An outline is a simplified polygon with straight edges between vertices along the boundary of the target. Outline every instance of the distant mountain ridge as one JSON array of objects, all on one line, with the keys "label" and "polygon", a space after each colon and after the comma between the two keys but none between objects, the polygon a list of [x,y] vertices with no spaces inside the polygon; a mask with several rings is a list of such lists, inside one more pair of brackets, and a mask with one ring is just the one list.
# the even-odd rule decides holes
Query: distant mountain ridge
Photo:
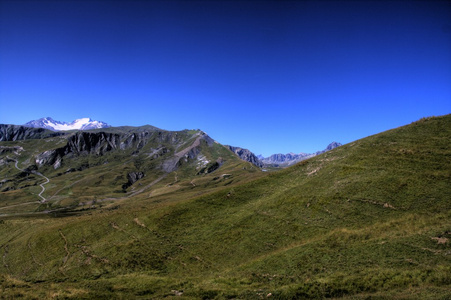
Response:
[{"label": "distant mountain ridge", "polygon": [[239,147],[229,146],[231,145],[226,145],[230,150],[240,157],[240,159],[247,161],[261,168],[262,166],[263,168],[263,164],[259,158],[252,152],[250,150]]},{"label": "distant mountain ridge", "polygon": [[49,117],[39,119],[27,122],[24,126],[28,127],[37,128],[41,128],[48,129],[54,131],[82,130],[98,129],[103,128],[108,128],[112,126],[102,121],[93,120],[90,118],[83,118],[77,119],[69,123],[66,122],[57,121]]},{"label": "distant mountain ridge", "polygon": [[266,158],[259,155],[259,158],[262,163],[267,166],[280,167],[287,167],[292,165],[303,160],[316,156],[338,147],[343,145],[342,144],[334,141],[327,146],[324,150],[318,151],[314,153],[301,153],[297,154],[293,153],[281,154],[274,154]]},{"label": "distant mountain ridge", "polygon": [[243,160],[247,161],[261,168],[268,167],[279,167],[281,168],[290,166],[296,163],[301,161],[321,154],[338,147],[343,145],[342,144],[334,141],[327,146],[324,150],[318,151],[314,153],[301,153],[297,154],[293,153],[281,154],[282,153],[274,154],[266,158],[261,155],[256,155],[252,152],[250,150],[239,147],[236,147],[228,145],[226,146]]},{"label": "distant mountain ridge", "polygon": [[[264,157],[261,155],[256,155],[248,149],[227,145],[225,146],[241,159],[251,163],[260,168],[271,167],[282,168],[290,166],[296,163],[323,153],[343,145],[337,142],[332,142],[323,150],[312,153],[300,153],[274,154],[268,157]],[[111,128],[112,126],[104,122],[93,120],[89,118],[83,118],[77,119],[69,123],[54,120],[50,117],[46,117],[37,120],[33,120],[23,125],[25,128],[48,129],[46,130],[57,131],[85,130]],[[42,138],[34,132],[29,132],[25,129],[11,131],[12,129],[8,128],[9,132],[14,132],[16,134],[6,134],[6,126],[2,135],[3,140],[12,140],[21,139],[23,135],[27,138]],[[26,134],[22,133],[23,130]]]},{"label": "distant mountain ridge", "polygon": [[42,128],[33,128],[24,126],[16,125],[0,124],[0,141],[12,141],[34,139],[38,139],[63,135],[64,133],[59,132],[55,132]]}]

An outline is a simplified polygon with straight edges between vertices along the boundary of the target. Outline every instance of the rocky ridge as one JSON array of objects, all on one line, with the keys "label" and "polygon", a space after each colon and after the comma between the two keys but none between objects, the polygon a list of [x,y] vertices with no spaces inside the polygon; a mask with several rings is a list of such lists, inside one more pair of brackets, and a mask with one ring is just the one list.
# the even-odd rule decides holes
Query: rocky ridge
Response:
[{"label": "rocky ridge", "polygon": [[[112,152],[135,155],[139,154],[142,150],[145,155],[151,160],[162,158],[160,165],[160,169],[167,173],[171,172],[175,170],[184,163],[196,158],[201,152],[201,146],[202,142],[208,146],[212,145],[213,141],[209,136],[202,132],[198,132],[192,137],[196,139],[191,142],[185,142],[182,137],[178,132],[159,130],[138,130],[134,132],[87,132],[82,131],[70,134],[67,139],[67,143],[62,147],[46,151],[36,156],[35,162],[38,167],[51,166],[55,169],[62,167],[65,161],[69,161],[73,158],[90,155],[96,157],[103,156]],[[132,185],[136,179],[140,179],[145,174],[137,173],[129,176],[129,181]],[[184,148],[180,151],[176,150],[180,147]]]},{"label": "rocky ridge", "polygon": [[250,150],[239,147],[229,146],[231,145],[226,145],[229,149],[237,155],[243,160],[247,161],[259,167],[263,167],[263,164],[257,156],[252,152]]},{"label": "rocky ridge", "polygon": [[4,124],[0,124],[0,141],[13,141],[33,139],[38,139],[64,135],[64,133],[54,132],[46,129],[40,128],[33,128],[17,125]]},{"label": "rocky ridge", "polygon": [[274,154],[268,157],[260,159],[262,163],[266,166],[279,167],[287,167],[297,163],[301,161],[321,154],[331,150],[342,145],[341,143],[336,142],[332,142],[323,150],[312,153],[301,153],[297,154],[293,153],[283,154]]},{"label": "rocky ridge", "polygon": [[264,157],[260,155],[256,155],[252,152],[250,150],[238,147],[230,146],[226,146],[243,160],[250,162],[255,165],[261,168],[268,167],[287,167],[306,159],[319,155],[342,145],[341,143],[335,142],[331,142],[324,150],[318,151],[314,153],[301,153],[297,154],[293,153],[281,154],[274,154],[268,157]]}]

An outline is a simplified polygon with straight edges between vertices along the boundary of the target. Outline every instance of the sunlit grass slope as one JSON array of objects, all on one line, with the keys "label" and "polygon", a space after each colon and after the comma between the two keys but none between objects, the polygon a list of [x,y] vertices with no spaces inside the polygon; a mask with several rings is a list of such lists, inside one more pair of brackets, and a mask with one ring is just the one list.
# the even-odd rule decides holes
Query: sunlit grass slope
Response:
[{"label": "sunlit grass slope", "polygon": [[450,299],[451,292],[451,115],[429,118],[348,144],[284,170],[262,176],[249,174],[257,178],[238,185],[225,181],[234,179],[211,174],[203,177],[201,185],[193,185],[188,177],[178,188],[146,197],[139,195],[92,211],[88,214],[62,218],[8,218],[0,222],[1,292],[5,297],[118,298],[160,298],[176,296],[195,299],[230,298],[247,299],[269,298],[290,299],[314,298],[391,299]]}]

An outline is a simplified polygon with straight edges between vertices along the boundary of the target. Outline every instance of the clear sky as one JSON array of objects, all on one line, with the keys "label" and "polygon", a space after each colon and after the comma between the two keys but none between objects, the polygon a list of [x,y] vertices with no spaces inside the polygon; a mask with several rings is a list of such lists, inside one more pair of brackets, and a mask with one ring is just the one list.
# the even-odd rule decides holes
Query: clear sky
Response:
[{"label": "clear sky", "polygon": [[150,124],[167,130],[202,129],[219,142],[247,148],[258,154],[313,152],[324,148],[332,141],[345,143],[412,122],[422,117],[451,113],[451,1],[132,1],[44,1],[0,0],[0,123],[23,124],[31,120],[49,116],[60,121],[69,121],[86,116],[116,126]]}]

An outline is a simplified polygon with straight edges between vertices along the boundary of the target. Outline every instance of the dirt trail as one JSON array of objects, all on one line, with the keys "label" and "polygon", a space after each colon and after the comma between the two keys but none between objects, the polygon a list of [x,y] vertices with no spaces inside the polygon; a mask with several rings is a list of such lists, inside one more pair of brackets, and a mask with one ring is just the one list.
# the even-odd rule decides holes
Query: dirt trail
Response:
[{"label": "dirt trail", "polygon": [[[80,206],[89,205],[93,205],[94,203],[106,201],[114,201],[126,199],[134,196],[143,192],[149,188],[156,184],[165,178],[176,168],[177,164],[181,158],[194,148],[200,146],[201,141],[203,137],[203,133],[197,133],[198,136],[190,146],[174,154],[174,158],[170,159],[163,163],[163,169],[168,172],[159,177],[147,185],[138,190],[131,193],[126,196],[117,198],[107,198],[103,199],[84,202],[79,203]],[[46,182],[40,184],[42,191],[38,195],[42,200],[37,203],[44,203],[48,201],[45,197],[41,196],[45,191],[44,185],[50,182],[49,178],[38,172],[32,171],[33,174],[40,176],[46,179]],[[0,209],[5,209],[9,207],[31,204],[37,202],[28,202],[26,203],[18,204],[10,206],[1,207]],[[7,158],[15,161],[15,167],[21,171],[25,170],[18,168],[18,160],[11,158],[7,156]],[[57,194],[63,189],[68,187],[64,187],[59,190],[52,196],[50,198],[54,197]],[[45,211],[43,212],[38,212],[39,214],[50,213],[53,211]],[[84,179],[80,179],[80,180],[71,184],[71,186],[80,181]],[[178,180],[177,173],[175,175],[176,181]],[[196,186],[193,181],[190,183],[194,186]],[[29,214],[38,214],[36,213],[26,213]],[[3,214],[4,216],[8,214]]]},{"label": "dirt trail", "polygon": [[[39,185],[42,189],[40,193],[37,195],[42,199],[41,203],[45,203],[47,200],[46,198],[41,195],[45,192],[45,188],[44,185],[50,182],[49,178],[48,178],[39,172],[35,171],[31,171],[32,174],[43,177],[47,181]],[[9,159],[15,161],[15,168],[22,172],[25,172],[25,170],[18,167],[18,160],[13,158],[8,157],[10,156],[5,156]]]},{"label": "dirt trail", "polygon": [[46,179],[46,182],[41,184],[40,185],[42,189],[40,193],[37,195],[42,199],[41,203],[45,203],[47,200],[46,198],[42,196],[42,193],[44,193],[45,189],[44,185],[50,182],[49,178],[48,178],[42,174],[38,172],[34,171],[31,172],[34,174],[40,176]]},{"label": "dirt trail", "polygon": [[16,204],[0,207],[0,210],[14,207],[28,205],[32,204],[41,203],[41,201],[34,201],[32,202],[28,202],[24,203]]},{"label": "dirt trail", "polygon": [[58,230],[60,235],[64,241],[65,243],[64,247],[66,254],[66,255],[63,260],[63,262],[61,268],[63,269],[65,266],[69,258],[70,254],[70,253],[68,249],[68,242],[61,229]]}]

